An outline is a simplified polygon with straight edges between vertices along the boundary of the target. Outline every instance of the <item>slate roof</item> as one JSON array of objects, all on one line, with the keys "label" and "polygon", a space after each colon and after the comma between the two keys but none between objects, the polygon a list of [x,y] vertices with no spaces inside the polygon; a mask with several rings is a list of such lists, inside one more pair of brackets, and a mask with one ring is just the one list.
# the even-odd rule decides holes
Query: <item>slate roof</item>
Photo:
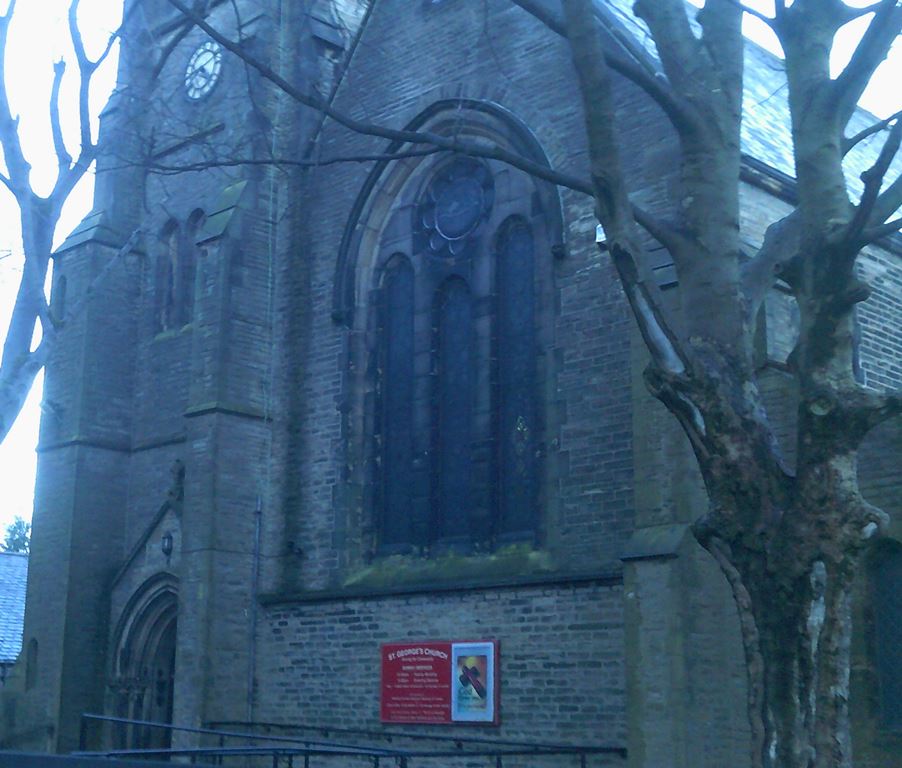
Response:
[{"label": "slate roof", "polygon": [[0,664],[9,664],[14,663],[21,649],[25,607],[26,586],[28,562],[28,555],[18,553],[0,552]]},{"label": "slate roof", "polygon": [[[746,38],[745,53],[742,140],[742,152],[791,177],[795,178],[786,80],[783,60]],[[645,24],[632,13],[633,0],[596,0],[605,16],[612,17],[641,44],[656,62],[657,56],[653,40]],[[859,175],[872,164],[886,136],[885,131],[862,142],[846,156],[845,165],[847,181],[854,198],[860,194],[862,186]],[[850,137],[878,119],[860,107],[850,121],[846,131]],[[902,158],[898,155],[886,179],[892,180],[896,173],[902,172]]]}]

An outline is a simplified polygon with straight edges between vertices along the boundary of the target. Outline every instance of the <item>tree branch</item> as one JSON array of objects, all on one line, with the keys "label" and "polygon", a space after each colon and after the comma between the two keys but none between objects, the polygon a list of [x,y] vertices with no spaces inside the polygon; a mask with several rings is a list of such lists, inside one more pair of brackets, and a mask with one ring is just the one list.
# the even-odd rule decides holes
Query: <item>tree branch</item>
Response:
[{"label": "tree branch", "polygon": [[744,46],[742,34],[742,16],[743,6],[735,0],[707,0],[706,5],[697,13],[697,19],[702,27],[703,33],[702,41],[714,64],[713,72],[719,81],[720,89],[731,108],[737,124],[741,118],[743,87]]},{"label": "tree branch", "polygon": [[799,252],[801,232],[801,215],[797,209],[786,216],[768,226],[761,246],[755,255],[742,267],[742,293],[747,303],[746,321],[752,326],[762,303],[777,278],[784,276],[790,271]]},{"label": "tree branch", "polygon": [[61,82],[66,68],[65,62],[61,60],[54,64],[54,75],[49,106],[52,138],[58,165],[57,179],[69,169],[72,159],[66,148],[60,121],[59,99]]},{"label": "tree branch", "polygon": [[683,252],[688,248],[692,248],[693,244],[688,237],[675,226],[661,218],[653,215],[647,210],[633,203],[632,208],[634,217],[637,223],[672,254],[678,252]]},{"label": "tree branch", "polygon": [[398,130],[355,119],[335,109],[320,96],[300,90],[213,27],[180,0],[167,1],[225,49],[234,54],[293,99],[303,105],[319,111],[340,125],[356,133],[387,139],[395,142],[415,144],[427,144],[446,150],[506,163],[540,179],[587,194],[591,194],[591,186],[581,179],[563,174],[501,147],[470,140],[449,137],[427,131]]},{"label": "tree branch", "polygon": [[708,75],[713,65],[700,40],[696,38],[691,28],[683,0],[636,0],[633,12],[647,24],[654,40],[664,71],[678,93],[690,98],[702,90],[711,90]]},{"label": "tree branch", "polygon": [[[601,23],[600,28],[612,43],[611,50],[602,49],[601,54],[608,66],[640,88],[656,102],[674,124],[690,122],[691,116],[686,104],[673,90],[662,73],[658,72],[650,57],[631,40],[619,34],[615,23],[608,17],[603,8],[597,6],[593,9]],[[536,0],[510,0],[516,5],[532,15],[558,35],[567,38],[567,32],[565,22],[544,5]]]},{"label": "tree branch", "polygon": [[61,163],[56,183],[48,199],[58,213],[74,187],[87,171],[96,156],[97,146],[93,141],[91,134],[90,113],[90,86],[93,75],[102,61],[108,56],[119,34],[118,30],[111,35],[104,50],[96,61],[91,61],[86,52],[77,20],[77,14],[80,0],[72,0],[68,13],[69,32],[75,53],[79,71],[78,111],[79,117],[80,149],[78,157],[73,164],[71,160],[64,169]]},{"label": "tree branch", "polygon": [[566,26],[564,20],[552,12],[548,6],[538,0],[511,0],[512,3],[530,14],[540,21],[552,31],[562,37],[567,38]]},{"label": "tree branch", "polygon": [[866,229],[861,234],[859,242],[862,246],[874,243],[886,237],[888,237],[902,230],[902,218],[898,218],[878,226]]},{"label": "tree branch", "polygon": [[109,56],[115,43],[121,36],[123,27],[121,26],[110,35],[101,54],[92,63],[92,67],[96,70]]},{"label": "tree branch", "polygon": [[590,0],[564,0],[563,4],[574,66],[578,77],[587,130],[592,188],[596,203],[596,215],[609,236],[615,241],[625,241],[633,235],[634,219],[623,172],[615,128],[615,113],[609,71],[604,60]]},{"label": "tree branch", "polygon": [[18,132],[18,119],[11,116],[6,80],[6,64],[5,60],[9,27],[15,11],[16,0],[11,0],[5,15],[0,18],[0,139],[10,181],[9,188],[18,199],[29,190],[28,182],[30,170],[30,166],[24,157]]},{"label": "tree branch", "polygon": [[70,35],[75,53],[80,75],[79,92],[79,121],[81,146],[83,150],[91,146],[92,142],[90,125],[89,94],[91,77],[97,65],[90,61],[85,50],[83,40],[77,21],[77,13],[80,0],[72,0],[69,8],[68,19]]},{"label": "tree branch", "polygon": [[902,7],[897,0],[883,0],[869,8],[874,11],[874,16],[854,51],[847,66],[834,82],[834,95],[842,125],[846,124],[853,114],[859,100],[877,67],[885,58],[891,46],[902,30]]},{"label": "tree branch", "polygon": [[[437,147],[401,152],[338,156],[313,160],[300,160],[293,158],[278,158],[256,159],[252,158],[202,161],[176,165],[168,165],[149,160],[140,165],[154,172],[169,175],[206,170],[212,168],[251,166],[278,166],[305,168],[325,167],[345,163],[355,163],[387,161],[429,156],[448,151]],[[106,170],[124,167],[131,167],[135,164],[110,167]],[[586,183],[586,189],[576,191],[583,191],[587,194],[591,194]]]},{"label": "tree branch", "polygon": [[640,278],[636,260],[632,253],[616,243],[612,243],[609,249],[622,286],[644,341],[650,353],[655,366],[669,375],[682,376],[688,368],[688,359],[679,341],[671,329],[658,303],[650,290],[646,281]]},{"label": "tree branch", "polygon": [[834,398],[837,407],[845,411],[849,428],[862,438],[872,429],[890,419],[902,414],[902,390],[892,390],[884,392],[878,392],[862,387],[857,387],[853,390],[836,392]]},{"label": "tree branch", "polygon": [[602,57],[600,39],[596,33],[590,0],[564,0],[565,17],[586,118],[591,170],[597,217],[609,235],[609,250],[622,285],[642,335],[656,365],[668,373],[681,374],[687,369],[686,360],[675,337],[645,282],[640,277],[635,255],[640,249],[633,206],[629,201],[618,149],[609,72]]},{"label": "tree branch", "polygon": [[861,198],[849,227],[849,238],[855,240],[870,219],[886,174],[902,142],[902,121],[896,121],[873,166],[862,173],[860,177],[864,184]]},{"label": "tree branch", "polygon": [[773,29],[776,19],[765,14],[751,7],[746,5],[738,0],[727,0],[739,8],[742,12],[760,20]]},{"label": "tree branch", "polygon": [[4,366],[0,373],[0,443],[4,440],[12,426],[24,403],[37,375],[46,363],[49,348],[43,343],[35,350],[27,354],[13,364]]},{"label": "tree branch", "polygon": [[873,206],[869,224],[872,226],[877,226],[886,221],[896,212],[902,207],[902,174],[900,174],[877,198]]},{"label": "tree branch", "polygon": [[902,109],[887,118],[876,122],[862,130],[853,136],[843,140],[843,154],[844,156],[856,146],[860,143],[874,134],[886,129],[892,122],[902,119]]},{"label": "tree branch", "polygon": [[876,2],[870,5],[856,8],[847,6],[846,5],[843,13],[844,23],[848,23],[868,14],[877,12],[883,4],[882,2]]},{"label": "tree branch", "polygon": [[193,24],[186,22],[171,38],[161,51],[159,57],[153,67],[150,78],[152,82],[158,78],[170,57],[175,50],[185,37],[190,33],[194,26]]}]

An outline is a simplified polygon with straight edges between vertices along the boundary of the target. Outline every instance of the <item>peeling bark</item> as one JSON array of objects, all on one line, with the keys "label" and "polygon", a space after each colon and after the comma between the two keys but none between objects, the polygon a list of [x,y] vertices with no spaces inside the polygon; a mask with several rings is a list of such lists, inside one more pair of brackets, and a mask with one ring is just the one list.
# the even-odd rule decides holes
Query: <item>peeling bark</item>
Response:
[{"label": "peeling bark", "polygon": [[[874,20],[847,73],[832,81],[828,57],[835,30],[863,12],[839,2],[778,4],[772,24],[785,49],[799,198],[797,210],[770,226],[760,251],[743,264],[738,251],[739,115],[736,87],[741,88],[740,3],[708,1],[701,18],[702,38],[690,29],[684,4],[675,0],[636,3],[635,9],[652,31],[669,85],[686,101],[688,118],[672,120],[681,148],[678,237],[667,242],[676,266],[684,308],[685,336],[676,335],[640,277],[643,255],[636,245],[626,204],[628,188],[620,167],[609,80],[592,34],[591,0],[564,0],[568,34],[583,94],[598,217],[608,235],[609,249],[653,362],[646,371],[647,387],[678,419],[695,453],[710,503],[708,513],[693,525],[696,537],[717,561],[730,586],[738,612],[748,675],[748,710],[752,736],[750,759],[754,768],[849,768],[852,764],[848,706],[851,584],[868,541],[886,526],[886,515],[863,500],[857,485],[857,449],[870,428],[902,410],[901,394],[866,392],[855,381],[852,369],[852,311],[870,292],[855,276],[855,261],[864,240],[902,204],[898,179],[879,192],[902,135],[897,124],[891,128],[883,152],[865,179],[865,192],[856,210],[850,200],[842,168],[850,94],[858,93],[895,36],[879,26],[902,24],[897,3],[877,2]],[[766,294],[778,277],[787,282],[801,309],[801,336],[789,361],[800,391],[795,469],[786,467],[759,393],[750,348],[751,328]]]}]

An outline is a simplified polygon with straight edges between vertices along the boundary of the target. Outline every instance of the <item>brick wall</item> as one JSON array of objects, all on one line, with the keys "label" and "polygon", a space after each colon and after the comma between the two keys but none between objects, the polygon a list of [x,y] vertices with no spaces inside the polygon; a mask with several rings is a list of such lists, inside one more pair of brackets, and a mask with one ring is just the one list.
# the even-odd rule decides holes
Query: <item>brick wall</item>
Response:
[{"label": "brick wall", "polygon": [[[294,221],[279,226],[296,227],[283,249],[276,286],[276,341],[281,359],[274,412],[287,420],[277,431],[275,475],[284,477],[282,515],[269,516],[266,536],[272,557],[264,575],[268,590],[336,587],[365,562],[360,528],[367,513],[353,479],[362,458],[349,451],[349,435],[360,434],[365,404],[348,380],[350,359],[367,325],[360,317],[369,285],[363,280],[356,295],[358,313],[348,329],[332,320],[336,259],[354,201],[370,168],[347,162],[308,175],[309,190]],[[551,253],[536,254],[553,273],[552,303],[555,319],[544,354],[551,372],[541,398],[549,410],[543,542],[568,569],[590,570],[615,559],[631,527],[632,485],[628,314],[610,263],[596,251],[590,202],[582,195],[566,191],[561,195],[568,255],[550,265]],[[556,169],[584,174],[585,148],[568,49],[539,23],[507,2],[432,4],[383,2],[374,10],[337,96],[336,107],[358,117],[401,128],[438,100],[461,97],[493,102],[527,127]],[[320,158],[384,151],[384,142],[327,125],[314,151]],[[631,119],[627,130],[643,131],[641,110],[634,108],[634,94],[623,87],[623,110]],[[302,546],[301,557],[286,556],[285,539]],[[376,214],[361,226],[380,227]],[[359,265],[371,255],[358,253]]]},{"label": "brick wall", "polygon": [[384,726],[386,730],[563,743],[624,745],[625,733],[621,590],[618,584],[599,583],[353,598],[269,605],[260,626],[256,718],[262,721],[379,730],[380,643],[426,640],[499,639],[500,643],[501,726],[495,727]]}]

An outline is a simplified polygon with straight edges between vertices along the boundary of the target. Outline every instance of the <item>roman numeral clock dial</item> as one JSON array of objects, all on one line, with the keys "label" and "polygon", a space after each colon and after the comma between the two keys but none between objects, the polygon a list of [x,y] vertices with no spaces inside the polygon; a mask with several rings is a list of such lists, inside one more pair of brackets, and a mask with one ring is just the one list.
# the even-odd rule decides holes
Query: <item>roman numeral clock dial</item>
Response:
[{"label": "roman numeral clock dial", "polygon": [[189,60],[185,74],[185,87],[188,98],[198,100],[208,95],[213,89],[219,78],[222,65],[222,49],[215,41],[207,41],[196,49]]}]

